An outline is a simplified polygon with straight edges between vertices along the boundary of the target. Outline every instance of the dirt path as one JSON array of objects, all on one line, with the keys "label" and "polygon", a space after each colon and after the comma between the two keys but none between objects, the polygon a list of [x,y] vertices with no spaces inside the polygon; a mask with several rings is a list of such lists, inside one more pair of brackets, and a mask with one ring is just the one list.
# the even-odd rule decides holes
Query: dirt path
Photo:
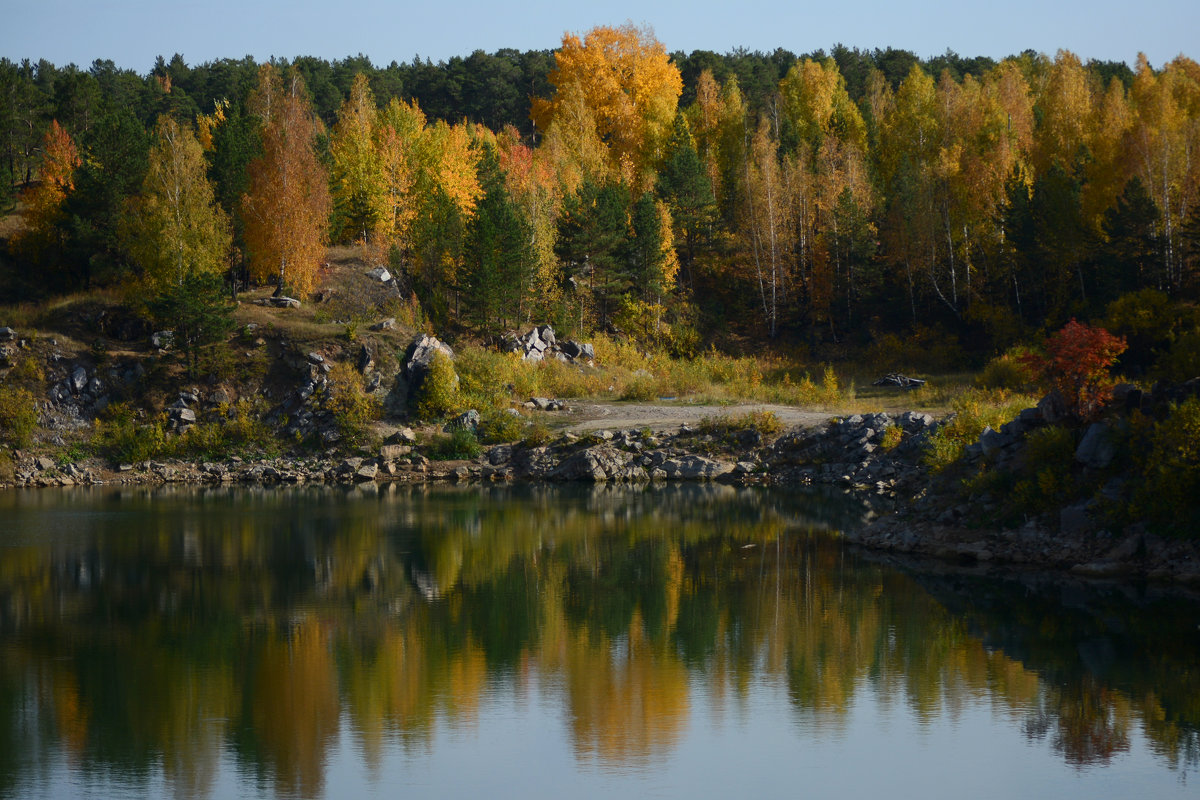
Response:
[{"label": "dirt path", "polygon": [[683,424],[695,425],[706,417],[732,416],[755,410],[771,411],[788,428],[799,425],[810,426],[819,425],[835,415],[829,412],[811,411],[790,406],[767,404],[711,405],[676,405],[616,403],[606,404],[579,402],[571,404],[570,410],[564,413],[562,419],[567,422],[565,429],[574,432],[604,429],[619,430],[649,428],[656,431],[676,430]]}]

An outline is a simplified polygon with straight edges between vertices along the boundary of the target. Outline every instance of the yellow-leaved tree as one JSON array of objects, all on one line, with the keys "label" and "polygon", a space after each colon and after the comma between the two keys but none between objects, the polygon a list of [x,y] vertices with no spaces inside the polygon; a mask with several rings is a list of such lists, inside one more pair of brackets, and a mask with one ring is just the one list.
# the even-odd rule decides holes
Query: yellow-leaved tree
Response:
[{"label": "yellow-leaved tree", "polygon": [[215,201],[213,189],[207,177],[207,166],[199,140],[190,128],[163,114],[157,122],[137,217],[133,249],[148,281],[155,287],[181,286],[190,274],[218,274],[222,269],[231,244],[231,235],[228,218]]},{"label": "yellow-leaved tree", "polygon": [[[581,39],[575,34],[566,34],[556,55],[556,65],[547,78],[557,91],[551,99],[535,98],[531,114],[536,125],[548,134],[559,124],[558,136],[573,141],[595,135],[606,145],[608,167],[623,181],[638,190],[651,189],[653,180],[652,168],[671,132],[682,85],[681,74],[651,30],[628,23],[618,27],[595,27]],[[588,131],[581,104],[591,114],[595,131]],[[575,148],[586,153],[587,145]]]},{"label": "yellow-leaved tree", "polygon": [[359,238],[366,240],[389,228],[389,175],[393,162],[386,150],[388,138],[377,135],[377,109],[365,75],[358,73],[354,79],[348,99],[342,104],[330,144],[334,188],[333,199],[339,227],[338,237],[344,240]]},{"label": "yellow-leaved tree", "polygon": [[312,290],[325,252],[331,203],[326,172],[316,156],[315,143],[320,124],[314,115],[299,73],[292,69],[283,81],[273,65],[265,64],[259,70],[259,81],[250,105],[262,122],[262,155],[250,164],[250,188],[241,201],[252,276],[263,281],[276,278],[280,284],[302,295]]}]

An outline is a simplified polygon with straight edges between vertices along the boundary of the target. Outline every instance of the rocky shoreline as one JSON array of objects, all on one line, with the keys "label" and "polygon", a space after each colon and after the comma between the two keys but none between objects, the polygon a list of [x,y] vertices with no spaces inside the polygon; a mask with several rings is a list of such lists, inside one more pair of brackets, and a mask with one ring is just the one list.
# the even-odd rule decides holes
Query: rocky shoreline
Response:
[{"label": "rocky shoreline", "polygon": [[[320,442],[321,454],[253,460],[234,457],[219,461],[152,460],[114,466],[94,457],[71,460],[11,451],[12,479],[0,487],[187,484],[254,485],[462,482],[571,482],[636,485],[680,481],[713,481],[731,485],[823,486],[854,494],[866,510],[861,524],[847,526],[842,535],[851,544],[883,553],[934,558],[959,564],[1037,566],[1093,577],[1136,578],[1200,584],[1200,549],[1193,541],[1160,537],[1138,525],[1110,528],[1089,503],[1064,498],[1060,511],[1024,518],[1019,525],[1006,527],[984,522],[1003,499],[964,497],[959,483],[931,473],[923,461],[930,438],[945,421],[920,412],[857,414],[776,434],[745,420],[733,427],[686,425],[668,430],[606,429],[564,434],[547,444],[519,443],[492,445],[472,460],[432,461],[411,430],[403,427],[372,451],[349,455],[333,423],[329,354],[299,351],[281,339],[275,358],[290,376],[264,420],[289,438]],[[58,353],[55,340],[34,344],[5,329],[5,339],[17,342],[3,351],[8,364],[23,348],[44,358],[49,389],[41,410],[49,431],[82,428],[115,397],[138,385],[146,371],[138,358],[110,359],[103,370]],[[388,416],[402,417],[438,351],[453,359],[453,351],[434,337],[420,335],[386,374],[378,370],[372,347],[360,345],[352,364],[367,382],[367,392],[378,392]],[[1046,400],[996,431],[987,428],[963,459],[1003,467],[1021,459],[1026,433],[1061,421],[1062,410]],[[169,435],[182,433],[200,421],[227,418],[235,397],[219,386],[202,397],[196,389],[183,391],[164,412]],[[524,358],[588,359],[590,347],[573,342],[559,343],[545,326],[509,343]],[[1076,454],[1079,469],[1105,469],[1113,454],[1107,444],[1114,421],[1106,420],[1086,429]],[[541,397],[525,404],[530,414],[552,413],[562,406]],[[1137,395],[1124,397],[1125,405],[1161,403],[1179,398]]]},{"label": "rocky shoreline", "polygon": [[1103,528],[1064,531],[1048,516],[1031,517],[1015,528],[1001,529],[964,525],[969,509],[921,464],[927,438],[944,422],[924,413],[854,415],[809,428],[795,428],[772,438],[751,427],[718,435],[683,425],[678,431],[602,430],[582,435],[567,434],[547,445],[504,444],[491,446],[472,460],[434,461],[421,454],[411,431],[404,429],[370,456],[336,457],[321,456],[194,463],[174,460],[141,462],[110,469],[95,459],[60,466],[45,457],[19,460],[13,487],[164,484],[261,485],[465,482],[564,482],[639,485],[664,482],[711,481],[729,484],[785,487],[824,486],[856,494],[867,509],[862,525],[847,527],[841,534],[848,543],[880,553],[934,559],[964,566],[1051,569],[1089,578],[1136,579],[1200,585],[1200,549],[1192,541],[1157,536],[1138,524],[1116,531]]}]

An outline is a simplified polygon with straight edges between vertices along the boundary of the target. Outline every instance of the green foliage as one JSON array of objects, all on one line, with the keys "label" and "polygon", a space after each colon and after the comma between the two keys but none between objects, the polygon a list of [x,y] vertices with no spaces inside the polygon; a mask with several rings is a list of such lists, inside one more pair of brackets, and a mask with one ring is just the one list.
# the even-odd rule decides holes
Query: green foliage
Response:
[{"label": "green foliage", "polygon": [[231,332],[236,326],[232,316],[235,305],[226,295],[224,285],[219,277],[210,273],[194,272],[189,274],[178,284],[168,284],[162,293],[149,302],[149,308],[157,325],[173,330],[175,346],[184,357],[189,376],[195,378],[199,370],[201,355]]},{"label": "green foliage", "polygon": [[116,403],[109,406],[95,424],[94,445],[99,453],[108,457],[115,463],[130,463],[147,460],[161,456],[166,450],[166,436],[161,418],[147,424],[139,424],[132,408],[124,403]]},{"label": "green foliage", "polygon": [[482,450],[479,440],[473,432],[465,428],[457,428],[448,435],[438,435],[433,438],[426,449],[427,456],[433,460],[467,460],[476,458],[481,454]]},{"label": "green foliage", "polygon": [[518,414],[511,413],[507,410],[488,411],[482,415],[478,431],[478,437],[483,443],[494,444],[519,441],[525,433],[527,425],[527,420]]},{"label": "green foliage", "polygon": [[698,426],[701,433],[723,438],[733,436],[743,431],[756,431],[764,436],[771,436],[783,430],[783,424],[773,412],[765,410],[752,410],[740,414],[726,415],[702,418]]},{"label": "green foliage", "polygon": [[1028,363],[1029,349],[1016,347],[989,361],[975,379],[975,383],[982,389],[1027,392],[1033,388],[1035,376]]},{"label": "green foliage", "polygon": [[1134,447],[1134,456],[1140,469],[1136,473],[1140,478],[1134,490],[1131,511],[1132,517],[1145,519],[1161,529],[1194,537],[1200,532],[1200,506],[1196,499],[1200,494],[1200,399],[1191,398],[1172,409],[1168,416],[1151,427],[1144,447]]},{"label": "green foliage", "polygon": [[41,384],[45,379],[45,372],[41,363],[34,356],[29,355],[17,362],[14,366],[8,377],[9,382],[25,384]]},{"label": "green foliage", "polygon": [[1032,431],[1026,436],[1023,454],[1023,464],[1007,498],[1012,510],[1024,512],[1040,512],[1059,508],[1079,495],[1081,487],[1073,473],[1074,457],[1078,442],[1076,430],[1058,426],[1049,426]]},{"label": "green foliage", "polygon": [[479,180],[484,193],[468,225],[464,261],[464,288],[467,301],[467,314],[483,332],[497,332],[518,320],[521,302],[533,272],[534,256],[529,228],[507,190],[495,149],[490,145],[485,147],[478,166]]},{"label": "green foliage", "polygon": [[454,364],[450,358],[440,351],[434,353],[429,370],[419,388],[415,411],[417,418],[427,420],[441,419],[454,413],[459,409],[459,380],[454,368]]},{"label": "green foliage", "polygon": [[550,443],[554,438],[554,432],[543,422],[539,420],[531,424],[528,428],[522,441],[525,446],[531,448],[544,446]]},{"label": "green foliage", "polygon": [[1200,375],[1200,330],[1181,335],[1174,343],[1169,350],[1158,362],[1155,369],[1156,375],[1169,381],[1180,382],[1189,380]]},{"label": "green foliage", "polygon": [[877,336],[867,350],[867,360],[877,371],[886,372],[900,371],[907,372],[943,373],[962,367],[967,361],[967,356],[957,337],[951,332],[917,324],[905,335],[890,333]]},{"label": "green foliage", "polygon": [[899,445],[903,441],[904,430],[900,425],[889,424],[884,430],[881,437],[880,448],[885,451],[890,451]]},{"label": "green foliage", "polygon": [[1003,391],[974,390],[962,393],[952,402],[953,418],[939,428],[930,438],[924,458],[925,463],[934,471],[941,471],[958,461],[966,447],[976,442],[986,426],[996,430],[1016,416],[1020,410],[1033,404],[1033,398],[1023,395],[1013,395]]},{"label": "green foliage", "polygon": [[219,420],[202,422],[194,426],[181,436],[166,441],[163,453],[198,460],[219,460],[233,455],[254,456],[271,456],[278,452],[278,441],[270,429],[261,419],[262,408],[249,400],[241,400]]},{"label": "green foliage", "polygon": [[653,375],[643,370],[639,370],[625,384],[619,395],[619,399],[644,402],[654,400],[661,396],[660,383]]},{"label": "green foliage", "polygon": [[263,409],[260,402],[242,399],[231,408],[222,408],[220,418],[202,421],[180,436],[167,435],[161,416],[148,423],[139,423],[132,408],[124,403],[112,404],[96,422],[92,444],[95,451],[117,463],[128,463],[171,457],[198,460],[219,460],[235,455],[254,457],[278,454],[278,441],[271,430],[261,419]]},{"label": "green foliage", "polygon": [[25,447],[31,442],[33,433],[36,428],[38,419],[37,404],[33,393],[27,389],[7,383],[0,386],[0,439],[16,447]]},{"label": "green foliage", "polygon": [[1112,333],[1125,337],[1128,343],[1128,349],[1121,357],[1122,368],[1134,367],[1143,370],[1153,362],[1156,352],[1167,349],[1182,318],[1166,293],[1148,288],[1122,296],[1108,305],[1104,325]]},{"label": "green foliage", "polygon": [[368,431],[370,423],[380,417],[381,407],[379,400],[365,391],[362,378],[348,363],[338,362],[332,368],[328,379],[329,393],[324,404],[326,409],[333,413],[334,421],[344,441],[351,444],[362,443]]}]

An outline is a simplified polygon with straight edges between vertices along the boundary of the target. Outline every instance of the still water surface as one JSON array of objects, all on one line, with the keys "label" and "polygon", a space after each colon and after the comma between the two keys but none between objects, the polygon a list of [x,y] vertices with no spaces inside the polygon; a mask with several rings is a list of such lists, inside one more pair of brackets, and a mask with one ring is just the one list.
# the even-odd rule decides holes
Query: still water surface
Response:
[{"label": "still water surface", "polygon": [[821,496],[682,485],[648,490],[520,488],[74,490],[0,493],[0,796],[27,798],[453,797],[687,797],[1142,798],[1197,797],[1194,773],[1200,763],[1200,605],[1153,589],[1032,576],[991,578],[880,565],[845,552],[830,530],[858,512],[853,503]]}]

